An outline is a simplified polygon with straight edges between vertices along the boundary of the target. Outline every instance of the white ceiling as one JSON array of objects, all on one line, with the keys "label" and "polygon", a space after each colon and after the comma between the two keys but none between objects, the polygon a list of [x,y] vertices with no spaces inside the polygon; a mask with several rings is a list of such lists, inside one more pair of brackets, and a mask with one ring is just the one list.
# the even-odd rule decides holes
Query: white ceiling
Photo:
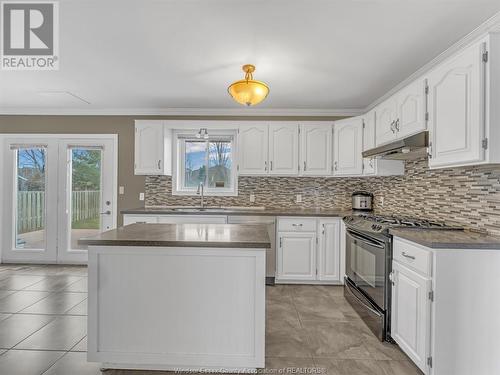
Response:
[{"label": "white ceiling", "polygon": [[269,84],[271,90],[268,99],[255,109],[266,110],[329,111],[364,108],[500,10],[500,0],[196,0],[139,0],[135,1],[85,0],[60,0],[60,70],[51,72],[33,71],[0,71],[0,112],[55,111],[71,109],[79,111],[149,112],[179,108],[202,109],[209,111],[241,109],[228,95],[226,89],[231,82],[243,77],[241,65],[252,62],[257,68],[254,77]]}]

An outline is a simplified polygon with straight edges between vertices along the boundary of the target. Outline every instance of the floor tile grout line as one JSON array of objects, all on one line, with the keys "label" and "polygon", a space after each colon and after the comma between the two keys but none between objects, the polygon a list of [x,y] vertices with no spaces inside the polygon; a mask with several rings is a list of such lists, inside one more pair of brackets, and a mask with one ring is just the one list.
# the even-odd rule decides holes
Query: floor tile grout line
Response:
[{"label": "floor tile grout line", "polygon": [[[48,321],[38,329],[33,332],[18,342],[13,346],[8,349],[9,350],[11,350],[15,348],[15,347],[39,331],[50,323],[54,321],[57,318],[53,318]],[[7,318],[8,319],[11,317]]]}]

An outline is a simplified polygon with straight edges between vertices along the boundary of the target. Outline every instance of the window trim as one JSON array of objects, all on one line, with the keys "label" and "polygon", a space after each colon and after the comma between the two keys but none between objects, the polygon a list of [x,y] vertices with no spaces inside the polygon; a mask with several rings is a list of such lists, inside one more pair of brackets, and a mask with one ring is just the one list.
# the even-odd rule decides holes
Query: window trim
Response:
[{"label": "window trim", "polygon": [[[173,130],[173,140],[174,144],[173,155],[173,164],[174,168],[172,175],[172,195],[197,196],[197,188],[186,188],[181,186],[185,176],[185,171],[183,167],[185,159],[185,141],[201,141],[195,136],[199,129],[191,130]],[[238,154],[237,149],[237,130],[217,130],[209,129],[209,134],[210,138],[206,141],[216,140],[218,139],[231,141],[231,152],[232,156],[231,171],[231,177],[232,187],[227,189],[204,187],[204,196],[238,196],[238,165],[237,158]],[[204,127],[201,123],[199,127]]]}]

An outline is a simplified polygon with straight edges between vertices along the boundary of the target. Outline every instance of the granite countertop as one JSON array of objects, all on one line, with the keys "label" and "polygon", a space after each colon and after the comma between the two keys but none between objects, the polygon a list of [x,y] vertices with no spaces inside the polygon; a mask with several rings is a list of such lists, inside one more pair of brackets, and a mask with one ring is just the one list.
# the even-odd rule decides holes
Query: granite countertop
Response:
[{"label": "granite countertop", "polygon": [[486,234],[479,233],[466,230],[427,229],[394,228],[389,230],[389,233],[396,236],[432,249],[500,249],[500,237],[491,236]]},{"label": "granite countertop", "polygon": [[145,246],[168,247],[214,247],[237,248],[271,248],[267,226],[262,224],[133,224],[105,232],[95,237],[79,239],[78,243],[83,245],[106,246]]},{"label": "granite countertop", "polygon": [[343,209],[299,208],[269,208],[243,207],[233,208],[229,207],[223,208],[214,208],[210,207],[204,210],[182,210],[166,207],[141,207],[143,208],[127,209],[121,211],[122,214],[146,214],[157,215],[161,214],[180,215],[239,215],[262,216],[305,216],[328,217],[342,217],[352,215],[353,211]]}]

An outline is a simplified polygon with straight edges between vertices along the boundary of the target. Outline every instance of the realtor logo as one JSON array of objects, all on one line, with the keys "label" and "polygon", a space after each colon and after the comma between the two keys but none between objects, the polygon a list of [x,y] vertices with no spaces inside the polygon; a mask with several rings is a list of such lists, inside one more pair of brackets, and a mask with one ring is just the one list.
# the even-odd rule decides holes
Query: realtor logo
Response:
[{"label": "realtor logo", "polygon": [[1,29],[2,33],[1,40],[1,69],[6,70],[59,70],[58,45],[58,3],[53,1],[28,2],[10,1],[3,1],[1,5]]}]

